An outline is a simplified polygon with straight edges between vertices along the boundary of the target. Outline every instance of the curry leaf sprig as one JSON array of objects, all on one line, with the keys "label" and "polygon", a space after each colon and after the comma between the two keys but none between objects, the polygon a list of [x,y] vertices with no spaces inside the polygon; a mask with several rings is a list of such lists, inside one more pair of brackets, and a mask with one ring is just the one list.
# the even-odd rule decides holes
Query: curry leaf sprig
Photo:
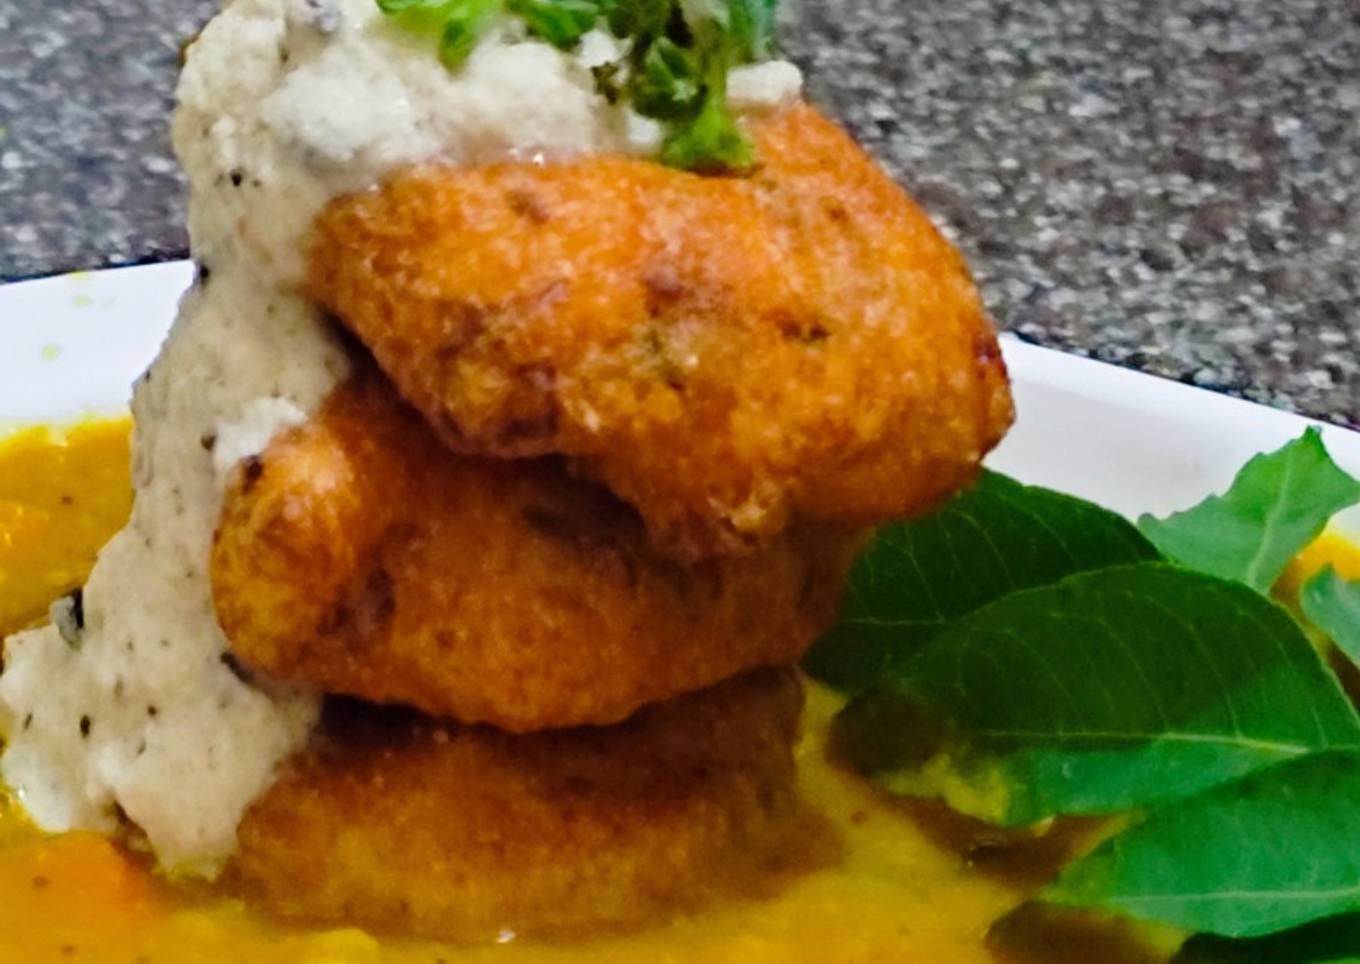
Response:
[{"label": "curry leaf sprig", "polygon": [[755,148],[738,124],[727,101],[727,73],[736,66],[768,58],[772,54],[777,0],[377,0],[379,8],[407,30],[437,37],[441,60],[451,70],[459,69],[499,17],[518,18],[530,34],[567,51],[575,48],[590,30],[605,29],[627,44],[622,61],[595,68],[597,87],[612,103],[627,102],[640,114],[663,123],[668,128],[660,159],[670,166],[702,173],[744,173],[755,167]]},{"label": "curry leaf sprig", "polygon": [[[1360,501],[1360,485],[1333,462],[1316,429],[1247,464],[1226,493],[1164,520],[1143,517],[1136,527],[1093,504],[992,475],[931,517],[885,529],[853,572],[841,621],[812,651],[806,669],[851,696],[832,733],[841,756],[892,794],[941,798],[955,809],[999,825],[1031,824],[1052,816],[1129,813],[1133,824],[1066,869],[1042,897],[1052,902],[1119,912],[1229,938],[1258,937],[1360,908],[1360,717],[1292,611],[1269,594],[1288,562],[1316,538],[1336,512]],[[1360,659],[1360,586],[1326,567],[1301,587],[1296,607],[1351,660]],[[1358,929],[1348,959],[1360,959]]]}]

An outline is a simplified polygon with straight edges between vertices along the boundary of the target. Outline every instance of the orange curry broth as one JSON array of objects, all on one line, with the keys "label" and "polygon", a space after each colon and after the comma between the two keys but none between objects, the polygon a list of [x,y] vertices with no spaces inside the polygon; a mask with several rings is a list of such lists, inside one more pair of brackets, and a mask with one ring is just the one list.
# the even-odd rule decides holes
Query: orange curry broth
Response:
[{"label": "orange curry broth", "polygon": [[[891,801],[828,760],[825,737],[838,700],[828,691],[812,685],[799,757],[802,790],[829,819],[839,836],[840,860],[791,883],[774,896],[733,903],[641,931],[567,944],[514,941],[491,947],[458,947],[371,936],[354,929],[311,930],[270,920],[211,888],[170,884],[154,872],[148,859],[94,834],[44,835],[31,827],[13,802],[0,797],[0,964],[90,960],[144,964],[251,960],[252,964],[382,962],[545,964],[632,962],[929,962],[933,964],[1011,964],[1101,961],[1105,964],[1166,962],[1176,940],[1114,921],[1018,908],[1063,862],[1095,841],[1101,829],[1095,822],[1062,822],[1043,833],[1004,833],[956,816],[936,805]],[[99,546],[124,522],[130,507],[127,421],[81,424],[57,438],[44,430],[28,431],[0,442],[0,636],[41,619],[49,601],[83,582]],[[1306,565],[1333,564],[1360,575],[1360,553],[1322,545]]]}]

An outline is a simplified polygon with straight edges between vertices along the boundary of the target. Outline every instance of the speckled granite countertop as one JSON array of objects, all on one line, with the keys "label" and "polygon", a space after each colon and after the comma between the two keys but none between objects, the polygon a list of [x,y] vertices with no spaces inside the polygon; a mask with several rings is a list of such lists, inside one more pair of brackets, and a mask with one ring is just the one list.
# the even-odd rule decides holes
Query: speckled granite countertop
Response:
[{"label": "speckled granite countertop", "polygon": [[[813,96],[854,129],[966,249],[998,321],[1026,338],[1360,427],[1360,4],[1338,0],[791,0],[787,48],[811,72]],[[168,150],[166,125],[179,46],[210,14],[215,0],[0,0],[0,280],[182,256],[182,188]]]}]

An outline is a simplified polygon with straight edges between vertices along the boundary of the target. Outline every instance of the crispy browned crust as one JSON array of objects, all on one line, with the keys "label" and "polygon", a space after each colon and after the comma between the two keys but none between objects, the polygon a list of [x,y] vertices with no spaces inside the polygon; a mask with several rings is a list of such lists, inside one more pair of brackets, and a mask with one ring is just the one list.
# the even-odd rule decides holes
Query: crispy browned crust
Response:
[{"label": "crispy browned crust", "polygon": [[338,200],[317,221],[310,257],[310,288],[374,353],[382,367],[450,445],[464,452],[502,457],[564,455],[638,509],[658,546],[676,558],[691,560],[746,551],[800,516],[867,524],[928,509],[968,482],[1013,418],[1007,379],[993,330],[962,260],[921,211],[840,129],[805,105],[763,120],[754,128],[764,168],[751,178],[702,178],[642,161],[606,156],[544,164],[506,163],[478,168],[426,166],[400,174],[378,191]]},{"label": "crispy browned crust", "polygon": [[835,616],[845,576],[862,536],[835,526],[796,526],[754,554],[683,567],[655,555],[634,512],[595,484],[574,479],[554,460],[500,462],[470,459],[445,450],[418,415],[402,404],[382,377],[365,370],[333,394],[317,416],[238,469],[227,493],[210,565],[218,617],[242,664],[276,678],[379,702],[396,702],[469,723],[489,723],[513,732],[617,722],[645,704],[693,691],[756,667],[793,664]]},{"label": "crispy browned crust", "polygon": [[793,749],[801,707],[801,687],[791,671],[765,671],[671,703],[658,705],[619,726],[513,737],[487,728],[447,727],[414,714],[350,704],[328,714],[320,738],[248,812],[241,825],[231,878],[249,900],[287,917],[459,940],[485,940],[506,929],[522,934],[559,933],[653,920],[747,888],[802,861],[809,844],[795,839],[806,819],[795,799]]}]

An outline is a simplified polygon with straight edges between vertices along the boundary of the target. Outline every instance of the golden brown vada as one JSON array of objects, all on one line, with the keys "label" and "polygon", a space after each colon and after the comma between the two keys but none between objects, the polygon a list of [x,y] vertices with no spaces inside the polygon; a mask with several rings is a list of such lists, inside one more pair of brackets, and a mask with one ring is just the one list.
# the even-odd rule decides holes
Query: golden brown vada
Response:
[{"label": "golden brown vada", "polygon": [[809,844],[796,838],[808,825],[794,793],[794,745],[803,698],[794,672],[770,669],[646,711],[618,726],[510,737],[492,729],[444,725],[409,712],[350,703],[329,710],[315,741],[248,812],[239,829],[239,848],[232,871],[239,889],[261,906],[288,917],[458,940],[492,939],[504,929],[523,934],[557,933],[653,920],[753,886],[807,861]]},{"label": "golden brown vada", "polygon": [[557,460],[507,462],[471,459],[448,451],[382,377],[365,368],[335,392],[312,420],[276,440],[262,456],[239,467],[228,489],[212,554],[211,573],[218,618],[241,664],[277,679],[374,701],[401,703],[467,723],[489,723],[511,732],[618,722],[646,704],[693,691],[758,667],[793,664],[835,617],[845,576],[863,537],[835,525],[796,525],[754,554],[683,567],[654,553],[637,514],[598,485],[572,478]]},{"label": "golden brown vada", "polygon": [[764,167],[751,177],[704,177],[618,156],[463,167],[428,165],[401,173],[379,190],[337,200],[317,220],[310,250],[310,291],[367,345],[405,398],[422,412],[447,444],[463,452],[500,457],[561,455],[639,510],[658,548],[685,561],[749,551],[798,516],[870,524],[927,510],[967,483],[1012,420],[1011,398],[995,334],[962,259],[919,209],[843,131],[803,104],[757,122],[752,129]]}]

